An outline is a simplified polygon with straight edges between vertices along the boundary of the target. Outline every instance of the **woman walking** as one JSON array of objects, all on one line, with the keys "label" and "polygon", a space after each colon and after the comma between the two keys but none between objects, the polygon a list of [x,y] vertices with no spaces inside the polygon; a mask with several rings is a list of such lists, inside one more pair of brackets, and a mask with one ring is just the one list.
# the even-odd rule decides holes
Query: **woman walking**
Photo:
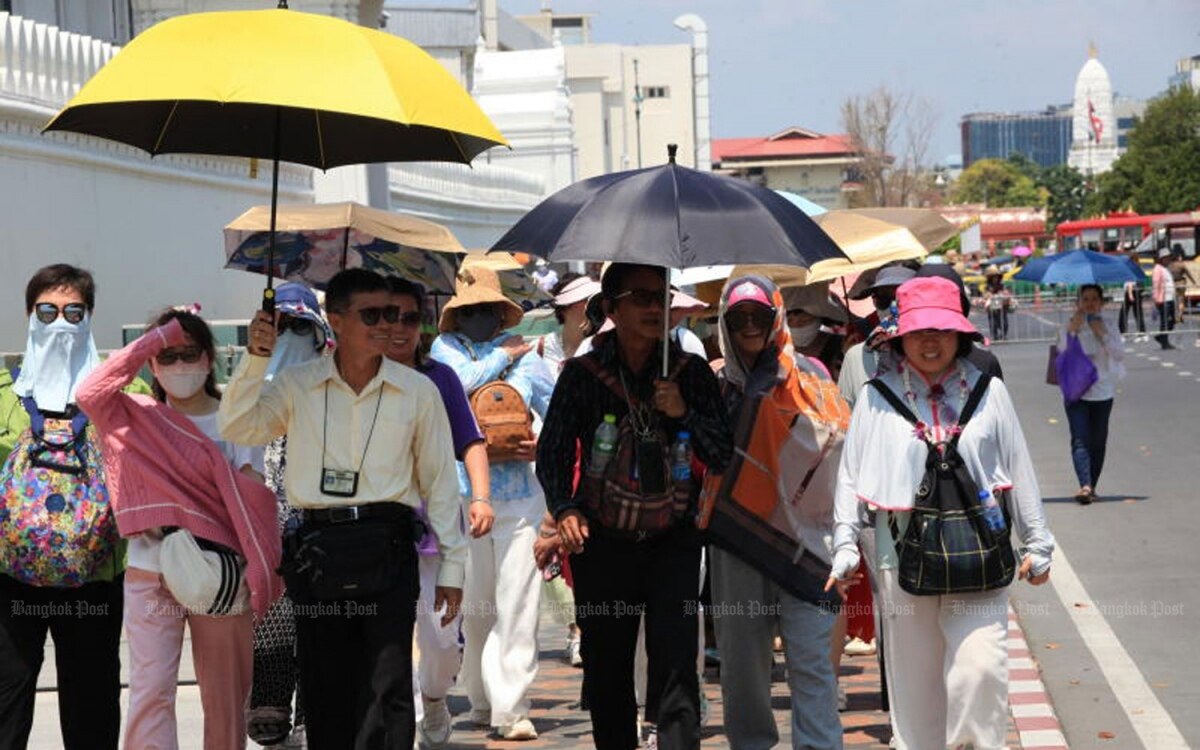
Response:
[{"label": "woman walking", "polygon": [[[262,615],[283,589],[275,571],[280,561],[276,500],[261,480],[262,451],[220,441],[217,425],[218,392],[213,373],[215,342],[207,324],[191,311],[167,310],[152,322],[146,334],[102,363],[80,386],[77,397],[101,433],[107,465],[114,480],[114,506],[120,534],[130,539],[125,584],[125,629],[130,655],[130,692],[124,746],[131,748],[174,748],[178,746],[174,706],[185,624],[191,632],[192,651],[204,714],[204,747],[213,750],[238,750],[246,745],[246,708],[252,684],[252,631],[254,614]],[[196,566],[173,579],[173,551],[189,546],[197,551],[213,549],[222,558],[218,586],[207,598],[208,606],[197,606],[207,590]],[[148,362],[154,377],[154,398],[127,395],[120,392]],[[244,606],[247,588],[252,608]]]},{"label": "woman walking", "polygon": [[986,285],[984,296],[984,306],[988,313],[990,336],[993,341],[998,341],[1006,339],[1008,334],[1008,318],[1012,303],[1012,295],[1005,287],[1003,283],[1003,276],[998,268],[992,266],[985,271]]},{"label": "woman walking", "polygon": [[1095,490],[1104,464],[1109,423],[1117,382],[1124,377],[1124,351],[1122,337],[1105,322],[1101,313],[1104,303],[1102,288],[1097,285],[1085,285],[1079,288],[1077,309],[1060,334],[1058,345],[1063,352],[1070,336],[1078,337],[1082,349],[1096,368],[1097,379],[1078,401],[1064,403],[1071,435],[1071,457],[1080,487],[1074,498],[1082,505],[1091,504],[1096,498]]},{"label": "woman walking", "polygon": [[[1033,464],[1005,384],[981,372],[964,358],[978,333],[963,314],[957,286],[943,278],[917,278],[898,287],[898,366],[865,386],[857,401],[844,447],[835,502],[834,561],[827,587],[846,584],[859,564],[859,538],[866,533],[877,538],[876,555],[894,739],[899,750],[925,750],[972,743],[976,750],[997,750],[1004,747],[1007,723],[1007,588],[1018,565],[1008,539],[1013,528],[1022,546],[1018,575],[1036,585],[1048,580],[1054,541],[1046,526]],[[981,554],[941,557],[942,580],[913,577],[914,564],[928,559],[917,533],[933,522],[951,523],[929,509],[954,505],[984,510],[987,522],[952,529],[963,533],[963,549],[975,545]],[[910,519],[919,511],[923,520],[909,532]],[[984,558],[993,564],[981,570],[972,566]],[[963,497],[976,489],[979,497]]]}]

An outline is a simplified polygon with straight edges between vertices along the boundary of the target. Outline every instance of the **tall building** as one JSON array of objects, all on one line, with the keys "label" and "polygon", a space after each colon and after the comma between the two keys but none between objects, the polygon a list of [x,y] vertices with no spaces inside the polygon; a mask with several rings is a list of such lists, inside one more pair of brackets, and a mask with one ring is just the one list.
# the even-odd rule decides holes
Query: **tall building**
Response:
[{"label": "tall building", "polygon": [[1089,51],[1089,57],[1077,76],[1073,103],[1072,142],[1067,162],[1085,175],[1105,173],[1111,168],[1118,155],[1117,129],[1114,114],[1114,101],[1112,84],[1106,70],[1096,57],[1096,51],[1093,46]]},{"label": "tall building", "polygon": [[1001,113],[974,113],[965,115],[961,122],[961,131],[964,165],[969,167],[972,162],[990,158],[1003,159],[1019,152],[1045,168],[1066,163],[1071,143],[1072,116],[1069,106],[1048,107],[1041,112]]},{"label": "tall building", "polygon": [[1173,88],[1186,86],[1190,87],[1195,91],[1200,92],[1200,55],[1194,55],[1190,57],[1179,59],[1176,64],[1176,72],[1168,80],[1169,86]]}]

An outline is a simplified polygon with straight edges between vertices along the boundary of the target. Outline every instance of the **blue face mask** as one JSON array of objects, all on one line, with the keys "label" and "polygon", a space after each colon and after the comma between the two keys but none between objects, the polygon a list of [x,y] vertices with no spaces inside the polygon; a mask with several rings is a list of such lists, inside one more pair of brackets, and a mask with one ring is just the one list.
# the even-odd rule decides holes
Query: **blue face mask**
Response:
[{"label": "blue face mask", "polygon": [[90,329],[90,312],[77,324],[69,323],[62,315],[50,323],[42,323],[35,314],[30,316],[27,343],[20,374],[12,390],[19,396],[32,397],[40,409],[53,412],[63,412],[69,403],[74,403],[76,387],[100,362]]},{"label": "blue face mask", "polygon": [[481,343],[491,340],[498,332],[501,321],[499,313],[493,308],[476,307],[471,316],[464,316],[460,309],[457,319],[460,332],[475,343]]},{"label": "blue face mask", "polygon": [[313,333],[299,334],[289,330],[279,335],[264,377],[269,382],[280,370],[310,361],[320,355],[316,348],[316,342]]}]

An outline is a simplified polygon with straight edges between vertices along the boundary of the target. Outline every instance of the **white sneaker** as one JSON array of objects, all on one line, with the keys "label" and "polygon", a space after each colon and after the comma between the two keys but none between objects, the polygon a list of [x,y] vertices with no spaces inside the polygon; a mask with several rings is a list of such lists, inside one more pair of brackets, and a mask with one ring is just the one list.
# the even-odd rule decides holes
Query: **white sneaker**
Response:
[{"label": "white sneaker", "polygon": [[474,725],[478,727],[491,727],[491,710],[489,706],[488,708],[472,708],[469,713],[469,721]]},{"label": "white sneaker", "polygon": [[579,636],[573,636],[568,639],[566,652],[568,663],[573,667],[583,667],[583,660],[581,654],[581,642]]},{"label": "white sneaker", "polygon": [[434,700],[423,697],[424,711],[424,717],[418,728],[420,739],[424,746],[430,750],[441,750],[448,745],[451,732],[451,717],[445,699]]},{"label": "white sneaker", "polygon": [[845,644],[843,651],[846,656],[857,656],[872,655],[876,653],[876,647],[874,639],[869,643],[863,641],[859,638],[855,637]]},{"label": "white sneaker", "polygon": [[499,728],[499,734],[502,739],[513,741],[536,740],[538,735],[534,726],[528,718],[523,717],[512,723]]},{"label": "white sneaker", "polygon": [[643,750],[658,750],[657,737],[657,730],[655,726],[651,725],[647,725],[647,729],[645,737],[642,743]]}]

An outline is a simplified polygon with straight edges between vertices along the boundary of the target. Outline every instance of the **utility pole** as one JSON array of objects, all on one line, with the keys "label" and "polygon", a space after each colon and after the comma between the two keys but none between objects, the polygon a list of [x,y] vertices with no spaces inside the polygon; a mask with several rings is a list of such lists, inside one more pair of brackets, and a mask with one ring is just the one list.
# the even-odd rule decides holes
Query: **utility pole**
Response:
[{"label": "utility pole", "polygon": [[642,161],[641,112],[641,108],[644,98],[640,89],[639,70],[639,61],[635,58],[633,61],[635,88],[633,100],[635,107],[635,123],[637,158],[637,165],[640,170],[643,166]]}]

